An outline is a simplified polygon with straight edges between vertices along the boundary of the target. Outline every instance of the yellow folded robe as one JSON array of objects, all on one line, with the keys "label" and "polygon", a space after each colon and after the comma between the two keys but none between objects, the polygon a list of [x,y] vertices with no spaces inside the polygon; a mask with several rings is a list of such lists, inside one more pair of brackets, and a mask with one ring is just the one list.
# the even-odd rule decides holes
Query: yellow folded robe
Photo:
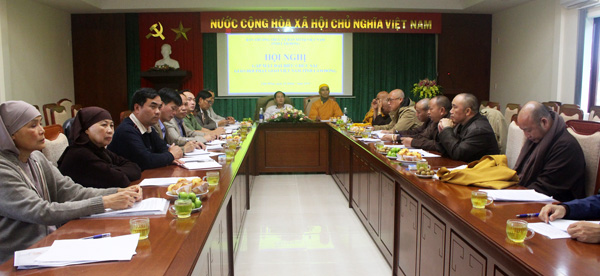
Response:
[{"label": "yellow folded robe", "polygon": [[486,155],[479,160],[469,163],[467,168],[463,169],[450,171],[444,167],[438,171],[437,175],[442,181],[454,184],[465,185],[471,185],[488,188],[497,189],[503,189],[518,183],[519,178],[515,170],[510,169],[507,165],[507,160],[505,155]]}]

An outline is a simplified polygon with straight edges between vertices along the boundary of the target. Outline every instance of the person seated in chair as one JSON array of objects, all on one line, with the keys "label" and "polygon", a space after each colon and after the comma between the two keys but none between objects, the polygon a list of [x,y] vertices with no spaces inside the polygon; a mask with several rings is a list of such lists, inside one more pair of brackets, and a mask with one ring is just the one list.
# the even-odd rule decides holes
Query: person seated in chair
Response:
[{"label": "person seated in chair", "polygon": [[138,184],[127,188],[111,188],[105,189],[87,188],[76,183],[70,178],[61,174],[46,158],[41,151],[45,146],[44,129],[41,124],[41,115],[35,107],[23,101],[8,101],[0,105],[0,194],[0,263],[4,262],[13,257],[15,251],[24,250],[56,230],[58,226],[74,219],[104,212],[108,208],[116,210],[130,208],[136,202],[143,199],[142,189]]},{"label": "person seated in chair", "polygon": [[416,116],[416,112],[413,107],[414,103],[407,97],[401,89],[394,89],[389,94],[385,108],[389,108],[390,112],[389,112],[391,120],[389,124],[385,125],[374,126],[373,130],[383,130],[383,133],[396,133],[400,131],[413,129],[418,127],[421,125]]},{"label": "person seated in chair", "polygon": [[308,117],[312,120],[328,120],[332,117],[339,117],[343,115],[343,113],[338,104],[335,100],[329,97],[330,92],[328,84],[321,84],[319,87],[319,91],[320,99],[314,102],[310,108],[310,112]]},{"label": "person seated in chair", "polygon": [[141,170],[138,165],[106,149],[106,146],[111,143],[114,132],[114,124],[111,116],[109,112],[99,107],[85,107],[77,113],[71,126],[71,130],[69,134],[72,145],[68,146],[58,161],[58,167],[62,174],[70,177],[76,182],[87,187],[103,188],[114,187],[128,187],[132,181],[138,180],[141,176]]},{"label": "person seated in chair", "polygon": [[218,126],[224,126],[228,124],[234,124],[236,121],[234,117],[230,116],[224,117],[219,115],[214,111],[213,107],[215,100],[215,95],[213,91],[209,90],[207,91],[212,95],[212,99],[209,99],[208,102],[210,105],[209,109],[207,111],[209,117],[216,122]]},{"label": "person seated in chair", "polygon": [[[561,218],[575,220],[596,220],[600,219],[600,194],[596,194],[582,199],[578,199],[562,203],[557,205],[549,204],[543,207],[539,213],[539,218],[547,223]],[[580,221],[572,224],[567,228],[567,232],[574,239],[581,242],[590,243],[600,243],[600,224],[592,222]]]},{"label": "person seated in chair", "polygon": [[201,132],[192,130],[187,127],[183,122],[183,120],[187,113],[188,106],[187,97],[183,94],[179,94],[182,99],[182,105],[178,109],[173,118],[169,121],[165,121],[164,124],[166,128],[166,133],[165,137],[167,144],[174,144],[180,146],[184,146],[188,143],[196,144],[200,146],[201,148],[205,148],[204,142],[213,141],[216,137],[210,134],[205,134]]},{"label": "person seated in chair", "polygon": [[157,124],[160,117],[160,110],[163,104],[161,98],[155,90],[151,88],[141,88],[135,92],[132,98],[131,108],[132,112],[129,117],[125,118],[115,131],[112,142],[108,146],[109,150],[134,162],[143,170],[161,167],[171,164],[184,164],[179,160],[183,155],[181,148],[176,146],[169,147],[158,133],[152,129],[152,125]]},{"label": "person seated in chair", "polygon": [[553,111],[549,111],[545,106],[538,102],[532,101],[524,105],[518,115],[517,124],[523,131],[527,139],[522,148],[514,168],[519,176],[519,185],[553,197],[561,202],[585,197],[585,161],[583,152],[578,142],[567,130],[563,118]]},{"label": "person seated in chair", "polygon": [[274,99],[275,105],[269,106],[264,112],[264,118],[265,120],[269,119],[278,112],[285,108],[293,108],[293,106],[289,104],[285,104],[285,94],[281,91],[277,91],[274,95]]},{"label": "person seated in chair", "polygon": [[382,91],[377,94],[377,97],[372,101],[371,105],[371,109],[368,111],[363,120],[363,123],[367,123],[374,126],[381,125],[388,125],[391,121],[388,110],[384,109],[388,95],[388,91]]},{"label": "person seated in chair", "polygon": [[154,129],[169,147],[175,146],[179,146],[184,153],[190,152],[196,149],[204,148],[204,144],[201,142],[207,142],[202,136],[198,137],[198,140],[190,140],[192,141],[169,139],[167,128],[167,124],[172,120],[182,104],[182,97],[171,88],[162,88],[158,92],[164,105],[160,108],[160,115],[157,123],[151,127]]},{"label": "person seated in chair", "polygon": [[453,99],[450,119],[446,118],[441,119],[438,124],[438,129],[439,133],[436,143],[439,152],[452,159],[467,162],[475,161],[486,155],[494,155],[500,153],[493,130],[486,117],[479,113],[479,105],[477,99],[474,95],[467,93],[458,94],[454,99]]}]

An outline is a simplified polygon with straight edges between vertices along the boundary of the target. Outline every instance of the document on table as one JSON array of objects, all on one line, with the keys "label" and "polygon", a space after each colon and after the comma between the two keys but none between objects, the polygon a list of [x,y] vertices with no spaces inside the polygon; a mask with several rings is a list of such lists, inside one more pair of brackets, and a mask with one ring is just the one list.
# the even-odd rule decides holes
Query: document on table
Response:
[{"label": "document on table", "polygon": [[95,214],[83,218],[101,218],[110,217],[131,216],[154,215],[162,215],[166,214],[169,204],[169,200],[162,198],[148,198],[136,203],[130,208],[121,210],[113,210],[109,208],[105,210],[105,213]]},{"label": "document on table", "polygon": [[165,177],[161,178],[147,178],[141,181],[139,185],[142,186],[167,186],[171,184],[176,184],[179,179],[184,178],[190,181],[195,178],[198,178],[196,177]]},{"label": "document on table", "polygon": [[375,130],[377,131],[372,131],[372,135],[376,135],[378,138],[382,138],[382,137],[387,134],[383,133],[382,134],[382,130]]},{"label": "document on table", "polygon": [[211,155],[194,155],[196,156],[184,157],[179,159],[179,160],[187,163],[188,162],[206,162],[215,161],[209,156]]},{"label": "document on table", "polygon": [[208,162],[187,162],[182,165],[185,168],[189,170],[194,170],[213,169],[218,169],[222,168],[222,165],[217,162],[213,160],[212,160]]},{"label": "document on table", "polygon": [[441,157],[440,155],[431,153],[422,149],[410,149],[410,151],[414,151],[420,153],[422,157]]},{"label": "document on table", "polygon": [[205,150],[199,149],[194,149],[194,151],[186,153],[184,153],[184,156],[188,156],[203,155],[209,154],[209,152]]},{"label": "document on table", "polygon": [[224,140],[214,140],[206,143],[204,144],[208,145],[221,145],[227,142]]},{"label": "document on table", "polygon": [[528,224],[528,228],[537,233],[545,236],[551,239],[570,238],[570,235],[565,231],[563,231],[558,228],[551,225],[552,224],[547,224],[543,222],[539,222],[535,223],[530,223]]},{"label": "document on table", "polygon": [[220,144],[216,144],[218,145],[208,145],[206,146],[206,150],[210,150],[223,149],[222,145]]},{"label": "document on table", "polygon": [[374,142],[381,141],[381,139],[371,138],[359,138],[357,139],[365,142]]},{"label": "document on table", "polygon": [[[572,237],[567,233],[567,229],[570,225],[580,221],[576,220],[558,219],[547,224],[543,222],[535,223],[530,223],[528,226],[530,229],[551,239],[568,238]],[[588,221],[594,223],[600,223],[600,221]]]},{"label": "document on table", "polygon": [[16,251],[14,255],[14,265],[19,269],[28,269],[46,267],[59,267],[68,265],[109,261],[129,261],[135,253],[138,242],[139,234],[132,234],[116,237],[110,237],[98,239],[79,239],[57,240],[49,247],[38,248],[27,250]]},{"label": "document on table", "polygon": [[487,192],[488,196],[497,201],[516,201],[539,202],[552,202],[557,201],[553,199],[553,198],[537,192],[532,189],[523,190],[521,189],[517,190],[509,189],[502,190],[488,189],[480,189],[480,191]]}]

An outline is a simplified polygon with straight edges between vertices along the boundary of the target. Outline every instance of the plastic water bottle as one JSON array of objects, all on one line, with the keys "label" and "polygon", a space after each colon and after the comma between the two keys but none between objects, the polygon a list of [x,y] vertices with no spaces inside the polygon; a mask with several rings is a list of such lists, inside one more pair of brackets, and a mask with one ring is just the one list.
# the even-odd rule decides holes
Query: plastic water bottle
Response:
[{"label": "plastic water bottle", "polygon": [[341,120],[345,123],[346,123],[348,119],[347,113],[347,109],[348,108],[344,107],[343,115],[341,116]]},{"label": "plastic water bottle", "polygon": [[263,123],[264,121],[264,115],[263,108],[260,108],[259,115],[259,123]]}]

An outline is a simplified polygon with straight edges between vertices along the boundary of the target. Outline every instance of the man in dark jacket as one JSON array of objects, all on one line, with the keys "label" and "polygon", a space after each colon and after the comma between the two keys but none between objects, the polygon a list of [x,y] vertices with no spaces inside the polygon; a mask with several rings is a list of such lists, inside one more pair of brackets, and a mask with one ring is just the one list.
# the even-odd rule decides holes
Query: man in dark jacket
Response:
[{"label": "man in dark jacket", "polygon": [[467,162],[475,161],[486,155],[500,154],[493,130],[487,119],[479,113],[479,103],[474,95],[467,93],[463,93],[458,95],[453,99],[450,119],[446,118],[441,119],[438,125],[439,134],[436,145],[438,150],[444,155],[452,159]]},{"label": "man in dark jacket", "polygon": [[[434,136],[437,135],[437,122],[440,120],[434,121],[429,115],[430,105],[436,101],[433,99],[426,98],[421,100],[415,105],[416,115],[419,121],[423,123],[420,127],[414,129],[401,131],[397,132],[397,134],[388,134],[383,136],[381,140],[388,141],[394,140],[401,143],[407,147],[419,148],[427,150],[437,150],[435,143]],[[447,110],[445,114],[448,114]]]},{"label": "man in dark jacket", "polygon": [[151,88],[142,88],[135,92],[132,98],[132,113],[129,117],[125,118],[115,131],[112,142],[108,146],[109,150],[136,163],[143,170],[166,166],[172,163],[179,164],[183,163],[177,159],[182,157],[183,153],[180,147],[175,146],[167,147],[167,145],[157,132],[150,127],[158,122],[161,108],[163,103],[157,92]]},{"label": "man in dark jacket", "polygon": [[585,197],[585,161],[583,152],[578,142],[566,129],[566,125],[563,119],[554,112],[550,112],[547,108],[538,102],[531,101],[524,105],[518,115],[518,125],[523,131],[528,140],[524,143],[516,163],[515,168],[520,178],[519,185],[532,189],[561,201],[566,201]]}]

